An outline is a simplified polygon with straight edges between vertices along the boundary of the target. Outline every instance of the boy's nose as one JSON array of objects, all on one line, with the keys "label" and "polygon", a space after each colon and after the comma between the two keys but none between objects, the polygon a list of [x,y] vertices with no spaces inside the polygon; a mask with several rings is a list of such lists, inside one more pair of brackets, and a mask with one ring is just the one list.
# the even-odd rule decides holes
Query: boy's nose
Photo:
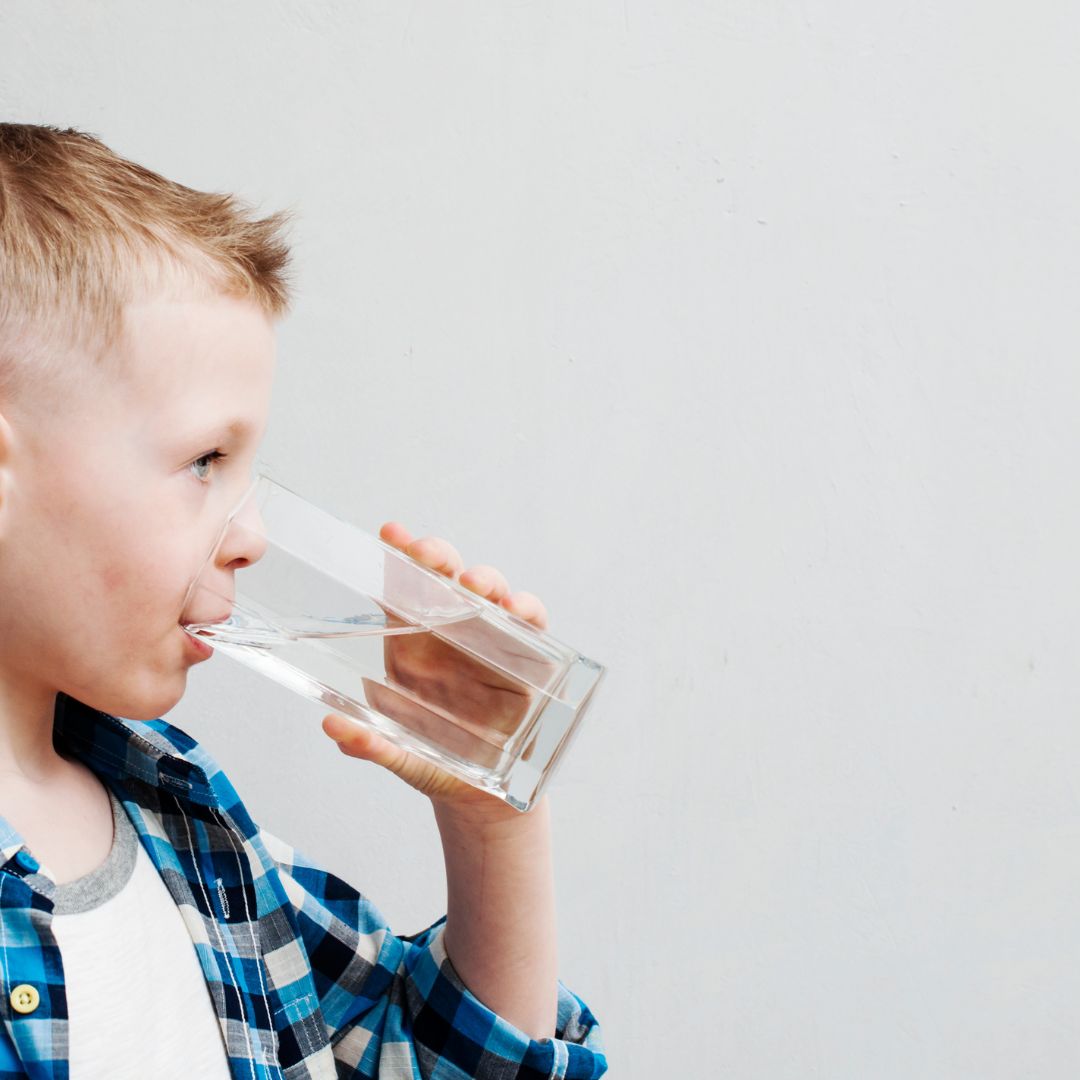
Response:
[{"label": "boy's nose", "polygon": [[231,522],[219,548],[216,561],[219,567],[230,569],[239,569],[257,562],[264,554],[268,546],[265,533],[265,525],[254,499],[250,497],[237,513]]}]

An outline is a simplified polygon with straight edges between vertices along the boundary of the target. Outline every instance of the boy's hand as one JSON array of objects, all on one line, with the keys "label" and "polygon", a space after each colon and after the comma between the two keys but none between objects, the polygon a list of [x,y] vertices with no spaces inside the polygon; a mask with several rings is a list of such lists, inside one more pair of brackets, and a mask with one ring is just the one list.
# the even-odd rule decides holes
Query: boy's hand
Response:
[{"label": "boy's hand", "polygon": [[[473,728],[500,736],[515,730],[531,704],[525,685],[507,679],[430,634],[416,635],[405,634],[383,637],[386,670],[395,682],[450,712]],[[520,815],[501,800],[467,784],[439,768],[397,746],[348,717],[333,712],[324,718],[322,727],[345,754],[370,761],[389,769],[438,805],[486,816]],[[460,554],[446,541],[432,536],[414,540],[402,524],[388,521],[379,532],[380,538],[413,558],[543,630],[547,629],[547,610],[535,595],[525,592],[511,593],[505,576],[492,566],[478,565],[466,571]],[[460,742],[460,752],[473,760],[494,762],[500,751],[490,742],[471,736],[467,727],[457,728],[403,696],[371,680],[363,680],[370,705],[421,735],[427,731],[441,741]]]}]

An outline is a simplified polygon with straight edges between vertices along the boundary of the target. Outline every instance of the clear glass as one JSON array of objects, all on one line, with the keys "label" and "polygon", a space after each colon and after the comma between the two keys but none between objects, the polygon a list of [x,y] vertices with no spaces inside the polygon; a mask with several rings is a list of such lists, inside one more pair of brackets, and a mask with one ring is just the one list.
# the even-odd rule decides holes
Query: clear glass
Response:
[{"label": "clear glass", "polygon": [[[421,564],[385,542],[315,506],[261,472],[226,522],[187,594],[182,624],[187,632],[294,691],[371,726],[387,739],[524,812],[539,799],[568,749],[605,670],[602,666],[518,617]],[[258,560],[234,571],[223,569],[237,554]]]}]

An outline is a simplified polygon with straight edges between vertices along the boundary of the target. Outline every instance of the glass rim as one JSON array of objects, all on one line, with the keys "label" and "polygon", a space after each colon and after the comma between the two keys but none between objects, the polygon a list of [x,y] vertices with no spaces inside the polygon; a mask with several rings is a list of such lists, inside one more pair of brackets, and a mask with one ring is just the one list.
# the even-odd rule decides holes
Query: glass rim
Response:
[{"label": "glass rim", "polygon": [[191,580],[185,594],[181,611],[181,621],[191,601],[192,596],[202,579],[208,565],[218,551],[225,536],[236,517],[264,479],[276,483],[278,482],[265,471],[265,466],[261,466],[257,469],[253,469],[253,478],[228,513],[219,529],[214,535],[214,540]]}]

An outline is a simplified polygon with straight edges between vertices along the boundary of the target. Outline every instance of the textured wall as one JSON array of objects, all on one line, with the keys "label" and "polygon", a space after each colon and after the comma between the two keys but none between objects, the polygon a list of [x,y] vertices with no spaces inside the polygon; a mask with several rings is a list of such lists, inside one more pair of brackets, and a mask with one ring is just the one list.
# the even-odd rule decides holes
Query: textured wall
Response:
[{"label": "textured wall", "polygon": [[[609,665],[609,676],[554,790],[562,974],[605,1022],[613,1075],[630,1080],[733,1075],[741,1080],[1074,1077],[1080,1067],[1075,1011],[1080,995],[1077,635],[1078,265],[1076,63],[1080,13],[1074,5],[783,0],[546,3],[6,2],[0,7],[0,114],[84,127],[132,157],[194,186],[238,191],[268,209],[295,206],[299,302],[283,328],[275,405],[263,455],[293,487],[372,530],[390,517],[453,540],[469,562],[491,562],[548,602],[553,633]],[[445,904],[440,848],[426,802],[374,767],[342,757],[318,729],[322,711],[222,657],[197,669],[171,719],[208,743],[264,823],[368,891],[402,933],[427,925]]]}]

